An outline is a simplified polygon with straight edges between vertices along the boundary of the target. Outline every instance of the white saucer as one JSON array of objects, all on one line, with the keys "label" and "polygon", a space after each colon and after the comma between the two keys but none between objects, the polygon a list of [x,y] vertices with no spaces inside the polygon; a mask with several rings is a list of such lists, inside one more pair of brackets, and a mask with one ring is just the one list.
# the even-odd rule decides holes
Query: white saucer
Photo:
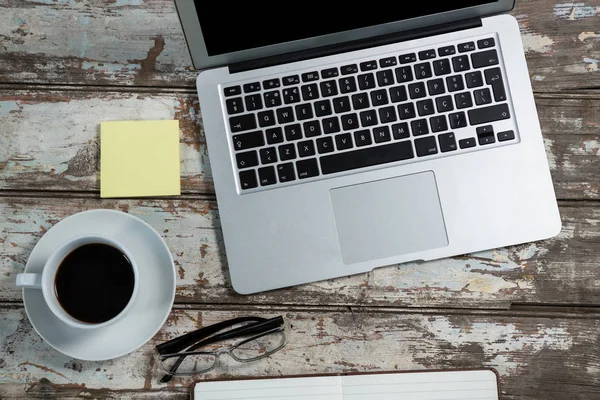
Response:
[{"label": "white saucer", "polygon": [[138,218],[122,212],[110,210],[90,210],[73,215],[56,224],[41,238],[30,255],[25,269],[27,273],[41,273],[46,260],[52,252],[70,237],[94,233],[107,236],[121,243],[130,251],[138,266],[139,272],[139,291],[137,301],[129,314],[114,324],[102,328],[87,330],[70,327],[54,315],[45,303],[41,290],[35,289],[23,289],[23,297],[26,312],[35,330],[48,344],[60,352],[76,359],[94,361],[113,359],[129,353],[140,347],[154,336],[166,321],[174,301],[176,286],[176,271],[170,251],[162,239],[152,227]]}]

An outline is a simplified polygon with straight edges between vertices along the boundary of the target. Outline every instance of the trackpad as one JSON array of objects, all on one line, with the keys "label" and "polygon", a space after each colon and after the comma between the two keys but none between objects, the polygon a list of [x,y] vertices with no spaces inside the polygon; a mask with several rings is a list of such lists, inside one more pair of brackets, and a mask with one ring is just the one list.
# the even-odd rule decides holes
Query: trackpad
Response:
[{"label": "trackpad", "polygon": [[422,251],[447,246],[448,241],[434,175],[432,171],[420,173],[334,189],[330,192],[344,264],[351,264]]}]

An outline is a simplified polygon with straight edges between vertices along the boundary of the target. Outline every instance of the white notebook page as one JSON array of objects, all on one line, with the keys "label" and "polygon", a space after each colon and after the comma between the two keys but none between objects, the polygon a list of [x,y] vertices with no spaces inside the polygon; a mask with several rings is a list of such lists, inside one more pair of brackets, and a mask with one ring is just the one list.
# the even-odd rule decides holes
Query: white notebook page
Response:
[{"label": "white notebook page", "polygon": [[457,371],[402,373],[299,378],[265,379],[212,382],[200,382],[195,385],[193,392],[195,400],[374,400],[499,400],[496,374],[488,370],[480,371]]}]

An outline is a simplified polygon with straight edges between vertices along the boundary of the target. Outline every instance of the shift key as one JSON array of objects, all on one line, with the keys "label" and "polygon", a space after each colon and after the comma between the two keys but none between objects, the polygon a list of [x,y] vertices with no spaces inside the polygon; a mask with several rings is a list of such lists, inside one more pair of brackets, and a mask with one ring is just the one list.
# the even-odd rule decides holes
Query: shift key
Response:
[{"label": "shift key", "polygon": [[254,129],[257,127],[256,119],[254,114],[245,114],[247,115],[235,116],[229,118],[230,126],[232,133],[243,131]]},{"label": "shift key", "polygon": [[468,111],[469,120],[471,125],[477,125],[510,118],[510,114],[508,106],[506,103],[487,107],[476,108]]}]

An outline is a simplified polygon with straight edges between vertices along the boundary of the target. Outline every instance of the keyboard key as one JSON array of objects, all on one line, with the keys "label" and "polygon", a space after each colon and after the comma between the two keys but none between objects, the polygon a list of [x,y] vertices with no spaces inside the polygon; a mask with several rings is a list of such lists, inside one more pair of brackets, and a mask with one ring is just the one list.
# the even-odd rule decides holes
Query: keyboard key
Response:
[{"label": "keyboard key", "polygon": [[337,68],[330,68],[321,71],[321,76],[324,80],[325,79],[336,77],[339,75],[339,72]]},{"label": "keyboard key", "polygon": [[447,59],[440,59],[442,60],[437,60],[433,61],[433,65],[435,74],[437,76],[446,75],[452,72],[451,69],[450,65],[450,61]]},{"label": "keyboard key", "polygon": [[395,57],[388,57],[379,60],[379,64],[381,68],[389,67],[397,65],[397,61]]},{"label": "keyboard key", "polygon": [[406,101],[408,98],[406,88],[405,86],[397,86],[389,89],[391,100],[392,102],[397,103],[395,102]]},{"label": "keyboard key", "polygon": [[362,127],[369,127],[377,124],[378,122],[377,116],[377,112],[373,109],[365,111],[364,111],[360,113],[360,118]]},{"label": "keyboard key", "polygon": [[456,129],[465,127],[467,126],[467,122],[466,117],[464,112],[456,112],[458,113],[449,114],[450,125],[452,129]]},{"label": "keyboard key", "polygon": [[252,150],[253,151],[249,151],[236,154],[236,160],[238,169],[242,169],[257,166],[258,164],[258,157],[256,151]]},{"label": "keyboard key", "polygon": [[434,107],[433,100],[429,99],[425,99],[427,100],[418,101],[417,104],[417,108],[419,115],[420,116],[424,116],[433,114],[435,112]]},{"label": "keyboard key", "polygon": [[440,113],[446,112],[455,110],[454,109],[454,108],[451,96],[444,96],[436,98],[436,102],[437,110]]},{"label": "keyboard key", "polygon": [[356,64],[353,64],[344,66],[340,67],[342,75],[346,75],[353,74],[358,72],[358,67]]},{"label": "keyboard key", "polygon": [[239,95],[242,93],[241,88],[238,84],[237,86],[228,87],[224,89],[224,94],[227,98],[228,97]]},{"label": "keyboard key", "polygon": [[447,120],[445,115],[441,115],[439,116],[435,116],[430,118],[431,132],[435,133],[443,131],[448,130]]},{"label": "keyboard key", "polygon": [[298,174],[299,179],[304,179],[317,176],[319,175],[319,170],[317,160],[313,158],[314,159],[301,160],[296,162],[296,166]]},{"label": "keyboard key", "polygon": [[424,79],[432,77],[432,73],[431,66],[429,62],[425,63],[421,63],[414,66],[414,70],[416,78],[419,79]]},{"label": "keyboard key", "polygon": [[302,97],[304,101],[314,100],[315,99],[319,98],[318,86],[316,83],[314,84],[305,85],[301,87]]},{"label": "keyboard key", "polygon": [[408,87],[408,91],[411,99],[417,99],[422,98],[426,96],[426,91],[425,84],[422,82],[416,82],[418,83],[409,84]]},{"label": "keyboard key", "polygon": [[411,128],[413,136],[420,136],[428,134],[429,132],[427,121],[426,119],[422,119],[418,120],[415,120],[411,122]]},{"label": "keyboard key", "polygon": [[295,88],[288,88],[283,90],[283,95],[284,103],[286,104],[290,104],[300,102],[300,96],[298,87],[293,87]]},{"label": "keyboard key", "polygon": [[332,110],[330,101],[328,100],[322,100],[314,103],[315,114],[317,117],[321,117],[326,116],[332,114]]},{"label": "keyboard key", "polygon": [[288,141],[298,140],[302,138],[302,133],[300,124],[291,124],[293,125],[288,125],[284,127],[284,129],[287,142]]},{"label": "keyboard key", "polygon": [[474,71],[465,74],[465,78],[466,82],[468,88],[471,88],[483,86],[483,80],[482,75],[480,71]]},{"label": "keyboard key", "polygon": [[447,152],[457,150],[457,146],[456,139],[454,133],[450,132],[451,133],[442,134],[438,136],[439,146],[441,152]]},{"label": "keyboard key", "polygon": [[408,53],[410,54],[406,54],[399,56],[399,60],[401,64],[405,64],[413,62],[416,62],[417,60],[415,53]]},{"label": "keyboard key", "polygon": [[233,133],[257,128],[257,123],[254,114],[247,114],[245,115],[237,116],[229,118],[230,128]]},{"label": "keyboard key", "polygon": [[404,122],[392,125],[392,133],[395,140],[410,138],[410,133],[408,125],[408,123]]},{"label": "keyboard key", "polygon": [[321,95],[324,97],[328,97],[337,95],[338,93],[336,81],[332,80],[328,81],[322,82],[320,84],[321,91]]},{"label": "keyboard key", "polygon": [[413,76],[412,71],[410,67],[399,67],[395,69],[396,79],[398,83],[403,83],[408,82],[413,80]]},{"label": "keyboard key", "polygon": [[271,166],[268,167],[258,168],[259,179],[261,186],[265,186],[272,185],[276,183],[277,183],[275,172],[275,168]]},{"label": "keyboard key", "polygon": [[460,53],[462,53],[472,51],[476,49],[475,44],[474,42],[466,42],[468,43],[463,43],[458,45],[458,49]]},{"label": "keyboard key", "polygon": [[359,122],[357,114],[353,113],[352,114],[348,114],[341,116],[341,119],[343,130],[351,130],[359,128]]},{"label": "keyboard key", "polygon": [[259,93],[254,95],[246,96],[245,98],[245,102],[247,111],[251,111],[258,110],[263,108],[262,99]]},{"label": "keyboard key", "polygon": [[279,179],[279,182],[283,183],[286,182],[294,181],[296,179],[295,174],[293,163],[286,163],[282,164],[277,165],[277,171]]},{"label": "keyboard key", "polygon": [[310,103],[303,103],[305,104],[300,104],[295,106],[296,116],[299,121],[313,118],[313,116],[312,107]]},{"label": "keyboard key", "polygon": [[272,126],[276,124],[275,114],[272,110],[268,110],[266,111],[260,112],[257,114],[260,128],[261,127],[265,127]]},{"label": "keyboard key", "polygon": [[477,134],[479,145],[483,145],[495,143],[495,137],[494,133],[493,128],[490,124],[486,126],[482,126],[477,128]]},{"label": "keyboard key", "polygon": [[282,78],[282,79],[284,86],[288,86],[298,84],[300,83],[300,79],[298,75],[291,75],[293,76],[289,76]]},{"label": "keyboard key", "polygon": [[240,183],[240,187],[244,190],[245,190],[258,187],[258,183],[255,171],[253,170],[247,170],[245,171],[241,171],[239,174]]},{"label": "keyboard key", "polygon": [[349,93],[354,92],[358,89],[357,88],[355,77],[352,76],[348,77],[339,79],[340,92],[343,93]]},{"label": "keyboard key", "polygon": [[301,157],[306,157],[315,155],[315,151],[314,142],[311,140],[307,141],[299,142],[297,144],[298,151],[298,155]]},{"label": "keyboard key", "polygon": [[390,107],[383,107],[378,110],[379,118],[381,123],[383,124],[387,123],[394,122],[397,120],[396,109],[392,106],[388,106]]},{"label": "keyboard key", "polygon": [[301,76],[303,82],[307,82],[314,81],[319,79],[319,75],[318,72],[314,71],[313,72],[303,73]]},{"label": "keyboard key", "polygon": [[471,92],[463,92],[454,95],[455,103],[457,108],[459,109],[468,108],[473,106],[472,97],[470,93]]},{"label": "keyboard key", "polygon": [[349,149],[353,147],[353,145],[350,133],[343,133],[345,134],[336,135],[335,138],[336,146],[337,150],[344,150]]},{"label": "keyboard key", "polygon": [[270,91],[263,94],[265,105],[268,107],[273,107],[280,106],[282,103],[281,96],[279,92],[280,91]]},{"label": "keyboard key", "polygon": [[510,118],[510,113],[507,104],[500,104],[492,106],[476,108],[468,111],[469,119],[471,125],[477,125]]},{"label": "keyboard key", "polygon": [[244,92],[247,93],[255,92],[260,91],[261,87],[260,83],[258,82],[252,82],[254,83],[250,83],[243,85]]},{"label": "keyboard key", "polygon": [[373,73],[369,73],[367,74],[363,74],[358,76],[358,83],[359,89],[364,90],[372,89],[375,88],[375,78]]},{"label": "keyboard key", "polygon": [[367,129],[363,130],[361,130],[354,132],[354,136],[356,147],[360,147],[372,144],[372,141],[370,131]]},{"label": "keyboard key", "polygon": [[281,127],[273,127],[275,128],[270,128],[266,130],[266,136],[268,145],[269,144],[275,144],[284,142],[283,131]]},{"label": "keyboard key", "polygon": [[464,88],[464,84],[463,79],[461,75],[455,75],[446,78],[447,87],[449,92],[452,92],[465,89]]},{"label": "keyboard key", "polygon": [[454,68],[454,72],[459,72],[464,71],[470,69],[470,65],[469,61],[468,56],[464,55],[460,56],[457,56],[452,58],[453,68]]},{"label": "keyboard key", "polygon": [[390,69],[385,69],[387,70],[378,71],[377,74],[377,81],[379,86],[382,87],[391,85],[395,84],[393,71]]},{"label": "keyboard key", "polygon": [[319,154],[324,154],[332,152],[335,151],[332,137],[325,137],[317,139],[316,144],[317,142],[317,150]]},{"label": "keyboard key", "polygon": [[232,138],[235,150],[237,151],[249,149],[264,146],[265,142],[262,130],[253,132],[243,134],[235,135]]},{"label": "keyboard key", "polygon": [[467,138],[459,141],[459,145],[461,149],[469,148],[477,146],[474,138]]},{"label": "keyboard key", "polygon": [[278,161],[277,157],[276,150],[273,146],[269,148],[264,148],[259,150],[260,158],[261,160],[261,164],[265,165],[274,163]]},{"label": "keyboard key", "polygon": [[440,79],[433,79],[428,81],[427,83],[429,94],[430,96],[434,96],[442,94],[446,93],[445,92],[444,82],[443,79],[439,78]]},{"label": "keyboard key", "polygon": [[476,131],[478,135],[494,134],[492,133],[494,133],[492,125],[487,125],[483,126],[477,127]]},{"label": "keyboard key", "polygon": [[226,102],[226,107],[229,114],[237,114],[243,112],[244,112],[244,107],[242,103],[242,98],[240,97],[236,97],[238,98],[227,99]]},{"label": "keyboard key", "polygon": [[417,155],[420,157],[436,154],[438,153],[438,150],[435,136],[428,136],[430,137],[421,138],[414,140]]},{"label": "keyboard key", "polygon": [[339,97],[334,99],[333,101],[335,113],[339,113],[347,112],[351,111],[351,105],[350,100],[348,96],[342,96],[344,97]]},{"label": "keyboard key", "polygon": [[[370,95],[372,105],[376,107],[379,106],[388,104],[389,100],[388,99],[387,93],[384,88],[379,90],[373,91],[372,91]],[[389,90],[391,91],[394,89],[392,88]]]},{"label": "keyboard key", "polygon": [[477,43],[479,49],[482,49],[491,47],[495,46],[495,42],[494,38],[485,38],[487,39],[478,40]]},{"label": "keyboard key", "polygon": [[436,54],[434,49],[430,49],[428,50],[421,51],[418,53],[420,61],[421,60],[424,60],[434,58],[436,57]]},{"label": "keyboard key", "polygon": [[263,81],[263,87],[265,90],[277,88],[281,86],[280,80],[277,78],[273,79]]},{"label": "keyboard key", "polygon": [[323,174],[328,174],[372,166],[377,165],[414,158],[413,148],[410,141],[403,141],[394,143],[334,154],[324,156],[320,158],[321,169]]},{"label": "keyboard key", "polygon": [[496,65],[499,63],[498,55],[496,49],[485,51],[471,54],[471,57],[473,68],[479,68]]},{"label": "keyboard key", "polygon": [[497,134],[499,143],[500,142],[502,142],[515,139],[515,136],[514,131],[510,130],[508,131],[504,131],[500,132]]},{"label": "keyboard key", "polygon": [[373,134],[375,143],[381,143],[391,141],[391,137],[389,128],[386,126],[383,126],[379,127],[373,128]]},{"label": "keyboard key", "polygon": [[352,100],[353,108],[356,110],[364,109],[370,107],[369,97],[367,93],[360,93],[352,96]]},{"label": "keyboard key", "polygon": [[492,89],[494,96],[495,101],[498,102],[504,101],[507,99],[505,90],[504,85],[502,80],[498,80],[492,85]]},{"label": "keyboard key", "polygon": [[489,89],[487,88],[482,88],[484,89],[479,89],[474,91],[473,93],[475,98],[475,104],[477,105],[481,105],[488,104],[492,103],[491,93]]},{"label": "keyboard key", "polygon": [[326,118],[322,120],[323,129],[323,133],[328,134],[340,132],[340,127],[339,120],[337,116],[333,116],[335,117]]},{"label": "keyboard key", "polygon": [[312,120],[314,121],[309,121],[304,123],[303,125],[305,137],[313,137],[318,136],[322,134],[320,125],[320,121],[316,120]]},{"label": "keyboard key", "polygon": [[440,57],[445,56],[452,55],[456,53],[455,47],[451,45],[452,46],[448,46],[442,47],[438,49],[438,53]]},{"label": "keyboard key", "polygon": [[398,112],[401,120],[405,120],[413,118],[417,117],[416,116],[415,108],[413,103],[403,103],[405,104],[398,105]]},{"label": "keyboard key", "polygon": [[278,122],[280,124],[284,124],[289,123],[294,121],[294,115],[292,107],[284,107],[276,110]]},{"label": "keyboard key", "polygon": [[497,68],[491,68],[484,71],[485,76],[487,84],[492,85],[497,82],[502,80],[502,76],[500,68],[496,67]]},{"label": "keyboard key", "polygon": [[360,63],[360,69],[361,71],[365,71],[377,69],[377,63],[375,60],[371,60],[366,62]]},{"label": "keyboard key", "polygon": [[295,147],[293,144],[286,144],[278,147],[279,157],[281,161],[285,161],[294,159],[297,157]]}]

